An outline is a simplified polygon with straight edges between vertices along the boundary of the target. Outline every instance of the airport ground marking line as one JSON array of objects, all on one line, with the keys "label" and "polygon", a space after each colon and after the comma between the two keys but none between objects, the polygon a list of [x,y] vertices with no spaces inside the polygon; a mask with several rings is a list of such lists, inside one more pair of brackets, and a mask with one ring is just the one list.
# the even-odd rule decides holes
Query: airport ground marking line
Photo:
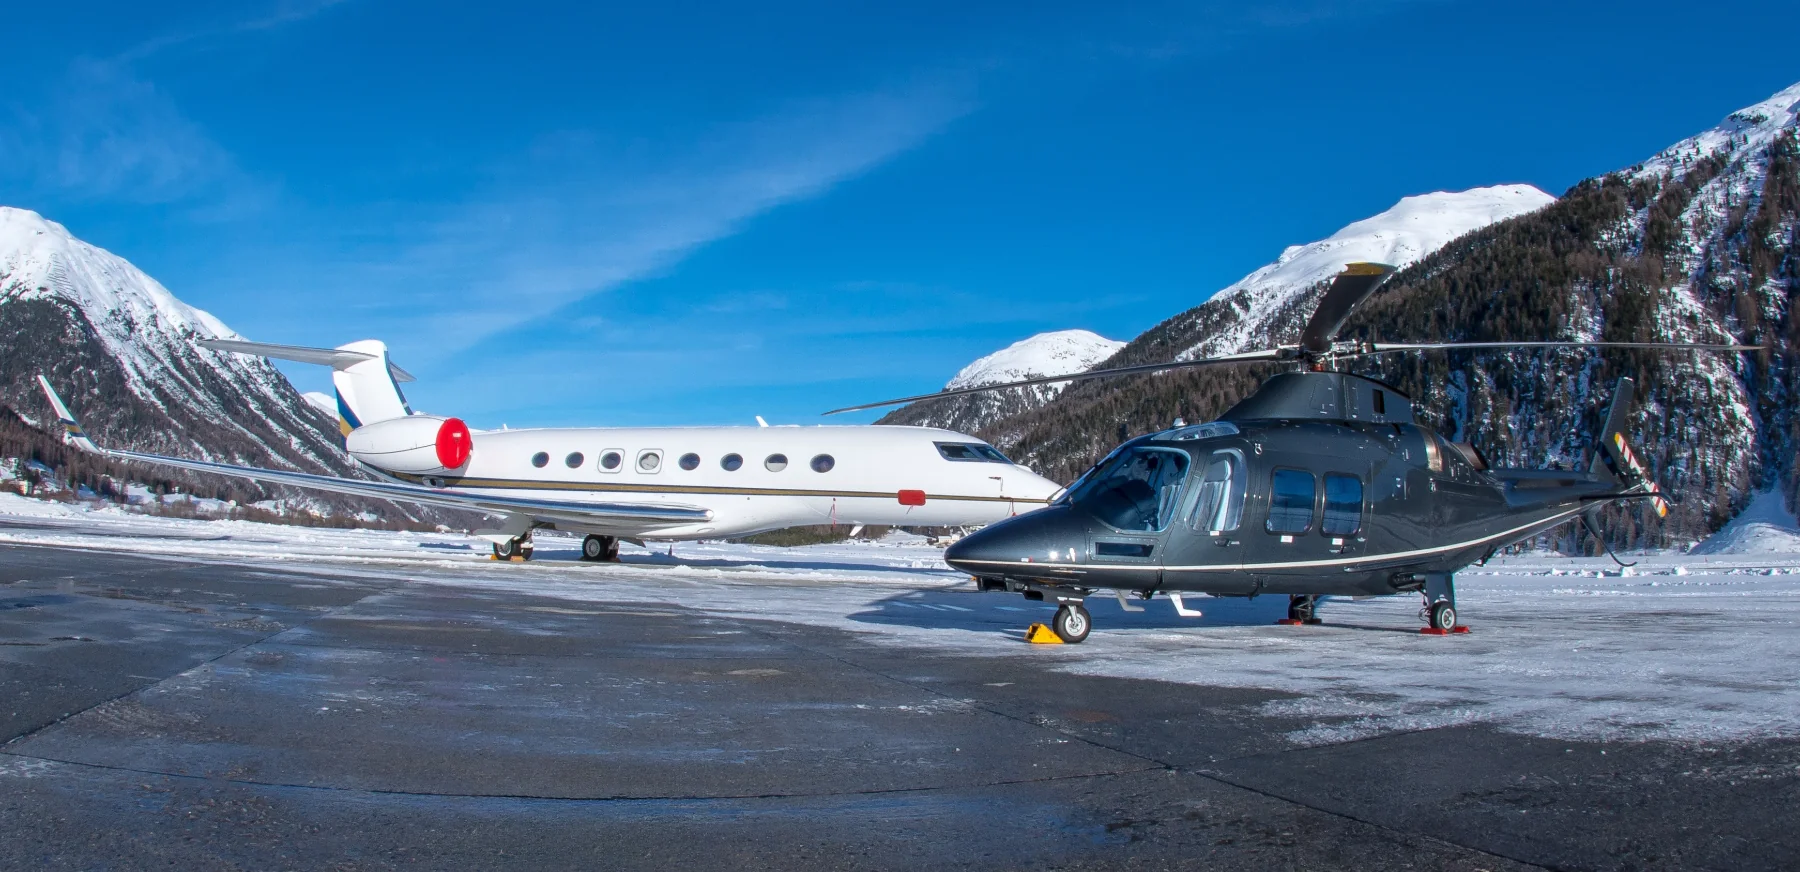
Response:
[{"label": "airport ground marking line", "polygon": [[618,795],[596,796],[562,796],[514,793],[441,792],[367,787],[354,787],[217,777],[209,775],[171,772],[87,761],[72,760],[0,750],[0,757],[142,776],[225,784],[253,788],[426,798],[518,800],[577,803],[731,802],[738,801],[836,798],[968,790],[1064,782],[1163,771],[1163,767],[1153,766],[1116,771],[1075,773],[962,784],[945,784],[836,791],[810,791],[701,795],[696,794],[647,796]]}]

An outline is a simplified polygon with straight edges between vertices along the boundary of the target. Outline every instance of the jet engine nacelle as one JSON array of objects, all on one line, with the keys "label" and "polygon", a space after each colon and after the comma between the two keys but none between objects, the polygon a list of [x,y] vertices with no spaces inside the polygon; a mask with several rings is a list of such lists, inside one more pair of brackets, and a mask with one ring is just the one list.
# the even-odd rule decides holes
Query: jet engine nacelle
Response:
[{"label": "jet engine nacelle", "polygon": [[412,415],[373,423],[353,430],[346,437],[346,450],[359,460],[383,470],[410,473],[443,473],[467,466],[472,450],[472,439],[469,428],[460,419],[423,415]]}]

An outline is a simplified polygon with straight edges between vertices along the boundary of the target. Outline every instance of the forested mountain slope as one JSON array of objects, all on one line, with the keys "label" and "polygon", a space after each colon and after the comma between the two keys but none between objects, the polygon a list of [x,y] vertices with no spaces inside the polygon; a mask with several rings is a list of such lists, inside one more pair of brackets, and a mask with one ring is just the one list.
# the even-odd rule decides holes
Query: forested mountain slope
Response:
[{"label": "forested mountain slope", "polygon": [[[1463,353],[1389,357],[1350,368],[1390,381],[1417,399],[1421,417],[1455,438],[1472,440],[1498,464],[1528,466],[1582,463],[1618,375],[1638,378],[1640,399],[1632,431],[1659,481],[1682,501],[1666,520],[1644,520],[1636,509],[1613,509],[1608,532],[1623,545],[1670,545],[1691,542],[1714,530],[1763,487],[1779,486],[1792,505],[1800,438],[1794,365],[1800,330],[1793,319],[1800,220],[1800,149],[1796,137],[1799,84],[1632,168],[1581,182],[1551,206],[1468,233],[1402,271],[1356,313],[1345,333],[1398,341],[1559,339],[1742,341],[1768,350],[1748,355],[1671,355],[1629,352]],[[1134,434],[1167,425],[1175,417],[1208,420],[1254,389],[1271,367],[1241,366],[1073,385],[1046,406],[984,427],[981,434],[1050,477],[1068,480],[1116,444],[1121,427]],[[1232,301],[1216,299],[1152,328],[1104,366],[1173,360],[1231,316]],[[1322,288],[1316,284],[1287,303],[1265,328],[1235,340],[1240,348],[1292,341]]]}]

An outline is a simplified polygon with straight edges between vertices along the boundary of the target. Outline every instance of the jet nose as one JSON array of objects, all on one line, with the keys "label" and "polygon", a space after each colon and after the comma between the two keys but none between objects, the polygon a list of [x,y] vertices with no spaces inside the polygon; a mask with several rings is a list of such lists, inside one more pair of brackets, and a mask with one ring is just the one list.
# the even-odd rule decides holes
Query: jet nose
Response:
[{"label": "jet nose", "polygon": [[1086,526],[1067,506],[1054,506],[1014,517],[978,530],[948,547],[944,556],[945,562],[957,570],[974,575],[991,575],[1003,567],[1042,563],[1070,563],[1086,550]]}]

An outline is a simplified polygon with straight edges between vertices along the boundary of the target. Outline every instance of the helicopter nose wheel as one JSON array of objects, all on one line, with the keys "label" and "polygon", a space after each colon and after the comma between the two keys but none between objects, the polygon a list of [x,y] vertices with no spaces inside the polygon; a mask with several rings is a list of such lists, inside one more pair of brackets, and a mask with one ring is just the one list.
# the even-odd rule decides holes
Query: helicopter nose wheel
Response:
[{"label": "helicopter nose wheel", "polygon": [[588,535],[583,539],[581,560],[597,562],[619,562],[619,545],[617,537],[594,535]]},{"label": "helicopter nose wheel", "polygon": [[1086,639],[1091,629],[1091,620],[1089,614],[1082,603],[1061,603],[1054,615],[1051,626],[1053,632],[1063,641],[1071,644],[1080,643]]}]

